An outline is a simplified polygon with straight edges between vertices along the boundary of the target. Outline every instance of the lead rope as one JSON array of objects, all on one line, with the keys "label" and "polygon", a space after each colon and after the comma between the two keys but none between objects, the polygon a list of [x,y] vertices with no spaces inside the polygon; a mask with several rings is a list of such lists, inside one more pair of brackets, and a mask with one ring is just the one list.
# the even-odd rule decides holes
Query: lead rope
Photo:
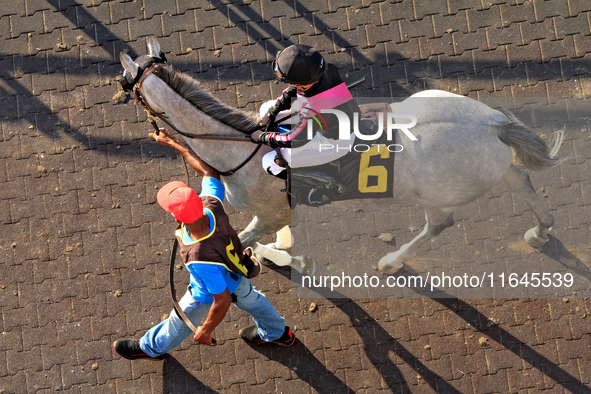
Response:
[{"label": "lead rope", "polygon": [[[147,114],[147,118],[150,123],[154,129],[155,130],[155,134],[158,135],[160,131],[159,127],[157,125],[156,121],[147,108],[144,108]],[[189,176],[188,172],[187,163],[183,156],[181,154],[180,158],[181,157],[184,169],[186,181],[186,185],[189,186]]]}]

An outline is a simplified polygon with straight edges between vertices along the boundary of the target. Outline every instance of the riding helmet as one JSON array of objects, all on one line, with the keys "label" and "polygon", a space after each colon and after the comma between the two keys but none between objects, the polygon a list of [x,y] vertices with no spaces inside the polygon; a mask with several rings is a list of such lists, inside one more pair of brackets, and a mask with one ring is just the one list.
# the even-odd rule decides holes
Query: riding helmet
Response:
[{"label": "riding helmet", "polygon": [[325,61],[318,51],[310,46],[298,44],[299,45],[292,45],[277,53],[276,58],[273,63],[273,70],[277,78],[283,82],[292,84],[305,85],[316,83],[320,80],[325,70]]}]

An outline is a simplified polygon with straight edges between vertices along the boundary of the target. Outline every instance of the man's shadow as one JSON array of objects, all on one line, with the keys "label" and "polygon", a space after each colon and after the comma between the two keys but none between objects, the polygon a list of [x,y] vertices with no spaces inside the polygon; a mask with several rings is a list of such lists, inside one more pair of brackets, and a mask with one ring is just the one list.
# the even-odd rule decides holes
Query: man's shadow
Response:
[{"label": "man's shadow", "polygon": [[[310,351],[303,343],[296,339],[296,343],[287,349],[280,348],[275,345],[263,345],[251,347],[262,355],[274,362],[278,362],[293,371],[299,379],[307,383],[320,393],[353,393],[354,391],[344,382],[327,369]],[[214,394],[218,392],[207,386],[186,370],[180,362],[169,354],[164,361],[163,370],[163,393],[193,394],[197,393]]]},{"label": "man's shadow", "polygon": [[253,349],[274,362],[278,362],[291,370],[297,375],[299,379],[307,383],[311,386],[319,393],[329,393],[334,394],[347,393],[354,393],[355,391],[333,373],[327,369],[325,365],[313,355],[311,351],[298,338],[290,348],[286,349],[271,345],[252,346]]},{"label": "man's shadow", "polygon": [[168,354],[164,361],[163,368],[163,393],[188,394],[218,394],[218,391],[212,389],[204,384],[184,368],[180,362],[169,354]]}]

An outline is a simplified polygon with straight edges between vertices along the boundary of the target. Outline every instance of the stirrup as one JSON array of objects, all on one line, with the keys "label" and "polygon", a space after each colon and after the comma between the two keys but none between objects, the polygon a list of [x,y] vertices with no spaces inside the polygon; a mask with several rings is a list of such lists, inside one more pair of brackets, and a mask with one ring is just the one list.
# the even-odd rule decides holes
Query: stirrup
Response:
[{"label": "stirrup", "polygon": [[[329,203],[333,201],[338,199],[344,193],[345,189],[341,184],[339,184],[331,189],[321,188],[312,188],[308,194],[308,203],[312,206],[321,206]],[[322,201],[318,201],[318,196],[313,195],[318,192],[320,195]]]},{"label": "stirrup", "polygon": [[326,203],[330,202],[330,199],[324,201],[324,197],[328,197],[326,195],[322,193],[322,201],[313,201],[313,194],[321,190],[314,188],[312,188],[308,194],[308,203],[312,206],[320,206],[325,204]]},{"label": "stirrup", "polygon": [[301,190],[297,200],[304,204],[317,207],[329,203],[344,194],[346,189],[344,185],[331,176],[322,171],[316,171],[312,172],[291,172],[290,180],[293,186]]}]

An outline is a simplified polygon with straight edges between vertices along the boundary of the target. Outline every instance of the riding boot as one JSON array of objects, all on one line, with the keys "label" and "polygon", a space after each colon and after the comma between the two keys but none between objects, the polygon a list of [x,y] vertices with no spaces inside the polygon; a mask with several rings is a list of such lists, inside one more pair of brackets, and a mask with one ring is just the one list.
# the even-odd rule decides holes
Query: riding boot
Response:
[{"label": "riding boot", "polygon": [[281,179],[286,180],[288,175],[288,171],[286,170],[282,170],[282,171],[276,174],[271,173],[273,172],[267,171],[269,174]]}]

